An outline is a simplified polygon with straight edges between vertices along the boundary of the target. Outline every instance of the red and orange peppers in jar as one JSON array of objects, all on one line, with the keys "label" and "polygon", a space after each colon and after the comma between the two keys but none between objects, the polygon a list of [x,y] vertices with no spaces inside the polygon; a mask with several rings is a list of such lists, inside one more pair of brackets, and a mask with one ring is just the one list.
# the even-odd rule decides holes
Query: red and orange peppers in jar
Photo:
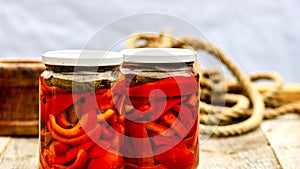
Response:
[{"label": "red and orange peppers in jar", "polygon": [[[125,58],[121,69],[123,77],[120,73],[119,68],[123,58],[119,53],[96,51],[58,51],[45,53],[42,57],[47,69],[40,77],[40,152],[39,168],[69,168],[78,169],[82,168],[91,169],[95,168],[156,169],[192,169],[197,168],[199,159],[198,128],[198,112],[199,102],[198,73],[192,68],[195,60],[195,52],[185,49],[134,49],[121,51]],[[80,57],[84,59],[81,63]]]}]

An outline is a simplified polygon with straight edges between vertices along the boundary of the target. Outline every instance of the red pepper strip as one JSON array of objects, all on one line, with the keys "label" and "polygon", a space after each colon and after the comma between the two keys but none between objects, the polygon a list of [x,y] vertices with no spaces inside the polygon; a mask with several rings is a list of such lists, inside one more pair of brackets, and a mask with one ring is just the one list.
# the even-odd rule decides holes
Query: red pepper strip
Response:
[{"label": "red pepper strip", "polygon": [[111,144],[109,148],[114,151],[120,151],[121,148],[124,142],[124,137],[121,135],[117,135],[119,134],[115,133],[111,140]]},{"label": "red pepper strip", "polygon": [[167,124],[174,130],[176,131],[178,135],[182,138],[186,138],[185,137],[188,133],[187,129],[185,127],[177,118],[172,112],[167,112],[167,113],[161,116],[160,119],[161,120]]},{"label": "red pepper strip", "polygon": [[58,141],[65,143],[65,144],[73,146],[82,144],[87,142],[91,140],[91,138],[98,137],[102,136],[101,135],[101,128],[98,124],[96,127],[87,133],[78,137],[72,138],[66,138],[59,135],[56,132],[52,131],[51,133],[53,138]]},{"label": "red pepper strip", "polygon": [[[182,98],[171,98],[173,99],[169,99],[168,98],[167,103],[165,107],[164,112],[168,111],[170,109],[174,106],[178,104],[182,101]],[[159,105],[158,103],[157,108]]]},{"label": "red pepper strip", "polygon": [[[125,154],[129,157],[133,157],[136,155],[134,147],[132,143],[132,139],[129,137],[125,137],[124,142],[124,147],[123,145],[122,150],[123,154]],[[135,158],[130,158],[131,160],[132,161],[136,161],[136,165],[137,163],[137,159]],[[132,162],[130,162],[132,163],[134,162]]]},{"label": "red pepper strip", "polygon": [[95,95],[93,94],[85,94],[87,95],[82,95],[80,99],[82,101],[78,103],[75,107],[75,111],[77,114],[79,116],[92,110],[93,109],[97,109],[98,107],[95,97]]},{"label": "red pepper strip", "polygon": [[199,110],[199,99],[197,95],[198,94],[194,94],[191,96],[190,97],[186,103],[187,103],[186,106],[187,107],[189,108],[192,113],[192,118],[197,118]]},{"label": "red pepper strip", "polygon": [[68,93],[66,94],[58,94],[52,97],[52,110],[50,110],[53,115],[56,116],[60,115],[60,113],[61,113],[65,110],[70,106],[73,104],[73,97],[72,93]]},{"label": "red pepper strip", "polygon": [[42,169],[50,169],[51,168],[48,163],[46,159],[48,153],[49,154],[50,153],[49,150],[44,148],[45,149],[42,149],[40,156],[40,163],[42,167]]},{"label": "red pepper strip", "polygon": [[87,160],[87,154],[84,150],[80,150],[77,155],[76,159],[73,164],[69,165],[70,166],[58,165],[53,165],[53,168],[56,169],[79,169],[83,167],[84,167],[85,164]]},{"label": "red pepper strip", "polygon": [[108,91],[110,89],[104,89],[106,88],[102,89],[99,89],[95,91],[96,95],[102,95]]},{"label": "red pepper strip", "polygon": [[113,136],[113,131],[110,130],[105,127],[104,128],[103,126],[102,131],[101,139],[106,140],[111,140],[111,139]]},{"label": "red pepper strip", "polygon": [[52,164],[65,164],[69,162],[70,162],[75,159],[77,154],[81,151],[83,150],[86,151],[92,147],[94,144],[95,146],[95,142],[91,140],[91,141],[88,142],[84,144],[74,147],[68,151],[63,153],[65,154],[61,156],[58,156],[54,154],[48,154],[47,158],[49,163]]},{"label": "red pepper strip", "polygon": [[76,126],[70,129],[65,129],[59,126],[56,122],[56,121],[55,117],[51,114],[50,113],[49,117],[53,131],[60,135],[64,137],[76,137],[84,134],[85,132],[83,128],[81,126],[79,122],[76,125]]},{"label": "red pepper strip", "polygon": [[178,118],[182,123],[187,125],[186,128],[189,128],[193,127],[191,125],[195,123],[188,123],[191,121],[195,121],[194,117],[193,119],[193,114],[189,107],[188,107],[184,105],[176,105],[175,107],[174,105],[173,111],[174,109],[177,113],[178,111]]},{"label": "red pepper strip", "polygon": [[153,143],[156,146],[169,145],[173,146],[171,145],[175,146],[180,140],[178,137],[174,136],[170,138],[171,137],[163,137],[165,136],[155,135],[157,136],[153,137],[150,138]]},{"label": "red pepper strip", "polygon": [[188,137],[194,134],[195,133],[199,134],[199,129],[198,131],[199,124],[198,117],[195,119],[189,119],[191,120],[187,122],[190,124],[194,124],[193,125],[189,131],[188,135],[186,136]]},{"label": "red pepper strip", "polygon": [[157,165],[153,166],[146,167],[142,167],[129,163],[125,163],[124,168],[129,169],[169,169],[167,167],[162,164]]},{"label": "red pepper strip", "polygon": [[120,129],[119,134],[120,132],[123,136],[124,135],[126,131],[124,125],[121,125],[120,123]]},{"label": "red pepper strip", "polygon": [[194,120],[196,118],[198,118],[199,108],[199,103],[198,105],[191,108],[191,109],[193,116]]},{"label": "red pepper strip", "polygon": [[175,76],[177,77],[167,78],[158,81],[146,83],[129,88],[128,91],[129,96],[142,97],[149,97],[151,92],[155,89],[158,89],[163,91],[167,97],[177,96],[188,95],[194,93],[199,90],[198,89],[198,84],[195,78],[196,77],[193,77]]},{"label": "red pepper strip", "polygon": [[169,168],[176,169],[190,168],[198,161],[195,159],[195,155],[189,150],[183,147],[176,146],[166,152],[159,155],[155,156],[155,160],[160,163],[164,165]]},{"label": "red pepper strip", "polygon": [[64,128],[73,128],[75,125],[71,123],[67,120],[67,115],[65,110],[64,112],[59,115],[57,119],[57,121],[58,125]]},{"label": "red pepper strip", "polygon": [[[97,144],[92,147],[88,152],[88,159],[94,158],[98,158],[102,157],[106,154],[107,150],[108,147],[110,146],[110,142],[109,141],[101,140],[101,142],[99,141],[98,140]],[[102,148],[102,147],[107,148],[105,149]],[[99,145],[100,143],[100,147]]]},{"label": "red pepper strip", "polygon": [[200,133],[196,132],[193,134],[193,135],[183,140],[182,143],[184,143],[188,149],[190,149],[196,146],[198,141],[198,134]]},{"label": "red pepper strip", "polygon": [[113,91],[109,90],[102,95],[104,96],[109,100],[113,99],[112,98],[112,92]]},{"label": "red pepper strip", "polygon": [[118,121],[121,123],[124,123],[126,119],[126,117],[122,114],[121,113],[118,117]]},{"label": "red pepper strip", "polygon": [[98,105],[97,106],[101,109],[108,109],[113,107],[113,103],[112,98],[107,98],[106,96],[102,95],[96,95],[96,100]]},{"label": "red pepper strip", "polygon": [[47,120],[46,123],[47,128],[50,133],[52,130],[52,126],[50,120]]},{"label": "red pepper strip", "polygon": [[120,81],[119,82],[115,84],[116,85],[112,87],[112,91],[113,95],[116,94],[120,94],[121,95],[126,91],[124,90],[126,86],[126,81],[124,80],[122,80]]},{"label": "red pepper strip", "polygon": [[90,93],[82,93],[74,94],[70,93],[64,94],[58,94],[52,97],[52,108],[53,108],[52,112],[56,117],[65,110],[69,107],[74,104],[76,105],[75,108],[76,108],[75,111],[77,114],[80,114],[80,110],[82,110],[77,108],[79,107],[81,108],[84,102],[85,104],[86,100],[88,100],[87,98],[95,96],[94,95],[94,93]]},{"label": "red pepper strip", "polygon": [[45,95],[41,96],[41,102],[40,100],[41,108],[41,121],[43,122],[48,119],[49,114],[52,114],[57,117],[59,115],[65,111],[63,110],[65,110],[74,103],[75,103],[80,99],[86,97],[90,95],[90,93],[84,94],[78,94],[66,93],[64,94],[57,94],[52,97],[49,97]]},{"label": "red pepper strip", "polygon": [[109,123],[112,128],[116,131],[122,134],[125,134],[125,128],[123,127],[123,123],[120,123],[119,118],[117,115],[114,115],[110,121]]},{"label": "red pepper strip", "polygon": [[125,123],[125,130],[126,128],[129,135],[130,136],[136,138],[148,138],[147,129],[146,131],[145,124],[141,123],[137,123],[128,121],[128,122]]},{"label": "red pepper strip", "polygon": [[98,121],[102,122],[103,121],[107,121],[115,115],[117,113],[115,111],[111,109],[107,109],[104,113],[101,113],[97,115],[97,117]]},{"label": "red pepper strip", "polygon": [[88,164],[87,169],[100,169],[98,168],[105,169],[110,169],[121,168],[123,166],[124,160],[121,154],[120,153],[114,154],[116,153],[112,153],[108,151],[107,151],[105,155],[103,157],[99,158],[95,158],[91,159],[89,163]]},{"label": "red pepper strip", "polygon": [[120,96],[120,97],[117,101],[115,106],[116,106],[117,111],[121,114],[125,114],[126,110],[125,112],[125,95],[124,95]]},{"label": "red pepper strip", "polygon": [[154,121],[160,116],[164,113],[168,111],[170,109],[175,105],[181,102],[181,98],[175,98],[162,102],[161,103],[161,99],[155,99],[150,103],[154,105],[150,107],[149,105],[143,105],[129,115],[127,115],[127,118],[133,120],[137,120],[146,119],[150,121]]},{"label": "red pepper strip", "polygon": [[50,152],[48,149],[44,148],[41,153],[40,160],[41,164],[43,169],[52,169],[52,166],[51,168],[47,160],[47,156]]},{"label": "red pepper strip", "polygon": [[139,108],[134,110],[135,111],[130,114],[125,116],[128,118],[128,119],[136,121],[141,120],[150,120],[149,117],[153,112],[153,108],[152,110],[151,107],[148,105],[144,105],[140,107]]},{"label": "red pepper strip", "polygon": [[170,129],[168,131],[168,128],[162,125],[152,122],[148,123],[145,123],[145,128],[148,130],[153,131],[161,135],[162,136],[169,137],[174,136],[175,132],[174,131]]},{"label": "red pepper strip", "polygon": [[114,133],[114,134],[111,140],[111,145],[110,147],[112,150],[119,151],[121,146],[122,146],[124,142],[124,138],[123,136],[125,133],[125,128],[116,120],[118,119],[117,116],[114,116],[114,117],[110,122],[111,127],[115,130],[111,132]]},{"label": "red pepper strip", "polygon": [[54,155],[59,156],[63,155],[64,154],[70,150],[71,148],[71,147],[61,142],[55,141],[51,143],[49,147],[49,149]]},{"label": "red pepper strip", "polygon": [[126,102],[128,105],[132,105],[133,107],[137,108],[143,105],[148,105],[149,103],[149,98],[145,97],[128,97],[130,98],[126,100]]},{"label": "red pepper strip", "polygon": [[80,99],[79,95],[72,95],[72,93],[67,93],[65,94],[57,94],[54,96],[50,98],[42,96],[41,101],[41,121],[42,123],[48,119],[50,113],[57,117],[58,116],[62,113],[70,106],[73,104],[73,101],[76,102]]},{"label": "red pepper strip", "polygon": [[[173,107],[181,102],[183,100],[180,98],[172,98],[174,99],[169,99],[168,98],[167,103],[161,102],[155,102],[153,106],[154,112],[150,115],[150,119],[153,120],[154,120],[163,114],[168,111]],[[165,107],[163,111],[162,108],[164,107]]]},{"label": "red pepper strip", "polygon": [[[138,162],[139,166],[154,166],[154,160],[153,156],[152,147],[149,139],[145,139],[149,137],[148,136],[147,131],[144,125],[144,124],[141,123],[127,122],[125,127],[126,129],[127,127],[129,136],[136,138],[145,138],[143,139],[132,139],[132,144],[134,148],[136,155],[141,158],[138,158]],[[143,158],[145,155],[149,157],[147,157]]]}]

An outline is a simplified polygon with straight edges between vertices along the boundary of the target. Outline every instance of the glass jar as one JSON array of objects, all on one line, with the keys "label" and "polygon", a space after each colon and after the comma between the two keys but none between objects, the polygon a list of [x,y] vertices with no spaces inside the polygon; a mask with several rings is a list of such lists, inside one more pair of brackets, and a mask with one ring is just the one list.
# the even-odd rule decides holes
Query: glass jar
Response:
[{"label": "glass jar", "polygon": [[193,169],[197,168],[199,161],[199,152],[198,133],[199,86],[198,82],[199,76],[193,66],[196,59],[196,52],[188,49],[160,48],[140,48],[138,49],[127,49],[122,51],[124,61],[120,69],[125,78],[120,84],[124,84],[124,90],[115,91],[114,95],[123,101],[116,104],[119,111],[125,118],[125,135],[126,133],[125,146],[120,150],[125,157],[125,168],[144,168]]},{"label": "glass jar", "polygon": [[40,76],[40,131],[39,138],[40,143],[39,168],[71,168],[75,169],[88,168],[123,168],[124,158],[119,153],[121,144],[120,140],[113,131],[117,131],[124,134],[125,130],[118,112],[115,107],[112,94],[112,90],[121,77],[119,67],[123,59],[121,54],[113,52],[99,51],[85,51],[76,50],[72,51],[51,51],[43,54],[43,59],[46,69]]}]

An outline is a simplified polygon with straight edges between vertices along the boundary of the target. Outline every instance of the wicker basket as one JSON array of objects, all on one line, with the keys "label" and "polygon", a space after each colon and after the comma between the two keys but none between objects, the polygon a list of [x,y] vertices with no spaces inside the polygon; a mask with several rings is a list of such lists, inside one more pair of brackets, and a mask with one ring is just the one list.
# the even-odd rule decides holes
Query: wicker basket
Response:
[{"label": "wicker basket", "polygon": [[0,127],[0,135],[23,136],[34,136],[38,135],[38,123],[39,116],[38,112],[39,106],[38,97],[39,99],[38,90],[39,92],[38,82],[38,78],[40,74],[45,68],[41,61],[37,60],[0,60]]}]

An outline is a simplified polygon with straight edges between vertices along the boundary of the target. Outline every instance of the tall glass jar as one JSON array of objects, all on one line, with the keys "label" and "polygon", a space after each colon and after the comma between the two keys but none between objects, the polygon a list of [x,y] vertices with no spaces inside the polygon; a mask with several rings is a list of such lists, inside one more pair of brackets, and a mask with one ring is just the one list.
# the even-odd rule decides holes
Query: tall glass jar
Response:
[{"label": "tall glass jar", "polygon": [[122,144],[115,131],[124,135],[125,130],[119,114],[114,105],[114,99],[112,95],[112,89],[120,79],[120,75],[119,67],[123,59],[121,54],[112,52],[100,51],[85,51],[75,50],[73,51],[51,51],[43,54],[43,59],[46,69],[40,76],[40,133],[39,137],[40,141],[39,167],[44,169],[53,168],[79,169],[84,168],[123,168],[124,159],[120,153],[120,148]]},{"label": "tall glass jar", "polygon": [[196,52],[188,49],[160,48],[140,48],[138,49],[127,49],[122,51],[124,62],[121,67],[121,71],[125,76],[123,83],[125,90],[116,91],[114,94],[122,100],[117,106],[118,111],[125,117],[125,133],[128,139],[125,139],[125,146],[120,150],[125,157],[125,168],[132,168],[136,169],[140,168],[181,169],[193,169],[197,168],[199,161],[198,127],[199,89],[198,81],[199,75],[193,67],[196,57]]}]

